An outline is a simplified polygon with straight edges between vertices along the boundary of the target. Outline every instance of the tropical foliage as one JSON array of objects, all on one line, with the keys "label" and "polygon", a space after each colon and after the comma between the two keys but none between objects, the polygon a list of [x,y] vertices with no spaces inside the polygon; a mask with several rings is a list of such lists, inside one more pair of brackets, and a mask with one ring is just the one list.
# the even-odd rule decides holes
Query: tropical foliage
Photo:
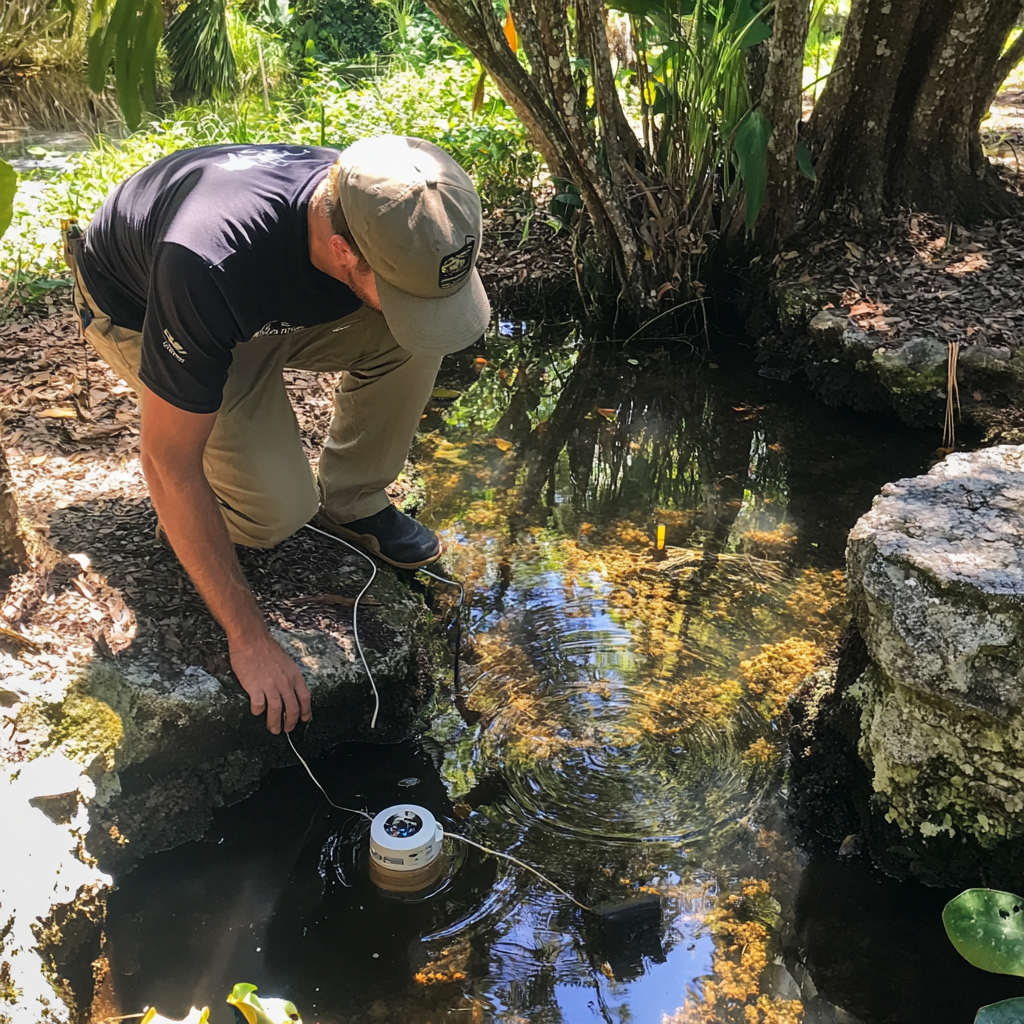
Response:
[{"label": "tropical foliage", "polygon": [[14,198],[17,190],[17,175],[12,166],[6,162],[0,159],[0,239],[12,222]]}]

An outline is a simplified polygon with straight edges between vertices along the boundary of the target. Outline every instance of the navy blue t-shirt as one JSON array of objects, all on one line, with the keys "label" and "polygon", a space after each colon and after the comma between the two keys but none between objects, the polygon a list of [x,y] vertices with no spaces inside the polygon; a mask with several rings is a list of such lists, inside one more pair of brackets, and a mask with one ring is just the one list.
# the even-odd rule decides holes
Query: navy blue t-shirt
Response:
[{"label": "navy blue t-shirt", "polygon": [[219,145],[175,152],[123,181],[108,197],[88,227],[79,269],[96,303],[116,325],[143,332],[140,378],[153,392],[180,409],[199,414],[218,410],[235,345],[257,336],[282,334],[340,319],[356,311],[362,303],[348,287],[315,268],[309,258],[307,212],[311,195],[339,154],[327,148],[280,145]]}]

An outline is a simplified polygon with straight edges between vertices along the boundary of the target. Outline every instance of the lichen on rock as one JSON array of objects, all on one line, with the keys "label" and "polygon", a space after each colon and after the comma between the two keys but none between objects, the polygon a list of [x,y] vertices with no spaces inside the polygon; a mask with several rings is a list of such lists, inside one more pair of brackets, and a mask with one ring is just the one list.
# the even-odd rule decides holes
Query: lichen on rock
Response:
[{"label": "lichen on rock", "polygon": [[860,754],[872,771],[872,786],[886,806],[886,817],[906,834],[962,836],[985,846],[1024,835],[1024,513],[1024,446],[1002,446],[977,452],[952,455],[926,475],[889,484],[851,533],[847,552],[849,590],[854,618],[867,646],[872,664],[849,693],[862,708]]}]

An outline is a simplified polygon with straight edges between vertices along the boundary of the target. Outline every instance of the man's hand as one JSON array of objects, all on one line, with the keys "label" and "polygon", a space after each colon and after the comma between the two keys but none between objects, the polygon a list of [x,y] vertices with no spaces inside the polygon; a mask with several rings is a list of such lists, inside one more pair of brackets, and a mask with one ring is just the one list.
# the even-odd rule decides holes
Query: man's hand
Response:
[{"label": "man's hand", "polygon": [[280,734],[283,711],[285,732],[291,732],[300,718],[304,721],[311,720],[311,696],[303,676],[297,665],[269,634],[265,633],[263,637],[256,636],[254,643],[247,637],[229,644],[231,666],[250,698],[252,714],[259,715],[266,709],[268,727],[273,734]]},{"label": "man's hand", "polygon": [[177,408],[145,388],[142,398],[141,458],[144,472],[161,525],[174,550],[208,607],[227,633],[231,665],[251,700],[251,710],[257,715],[267,710],[267,726],[274,735],[281,732],[283,712],[285,732],[293,730],[299,718],[311,720],[310,695],[298,666],[274,640],[242,574],[216,498],[203,472],[202,454],[218,414],[194,414]]}]

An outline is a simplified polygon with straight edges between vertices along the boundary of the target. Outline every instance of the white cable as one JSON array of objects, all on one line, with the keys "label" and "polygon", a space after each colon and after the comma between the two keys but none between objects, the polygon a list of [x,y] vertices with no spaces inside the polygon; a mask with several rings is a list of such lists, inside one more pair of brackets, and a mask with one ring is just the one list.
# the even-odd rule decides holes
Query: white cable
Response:
[{"label": "white cable", "polygon": [[370,577],[353,603],[353,628],[356,647],[361,659],[372,689],[375,702],[375,706],[370,725],[371,730],[375,728],[380,706],[380,699],[373,675],[368,665],[362,645],[359,638],[358,625],[358,609],[360,599],[365,595],[375,579],[378,571],[377,566],[373,559],[361,549],[343,538],[313,526],[307,522],[304,527],[318,534],[341,543],[363,557],[370,565],[372,572]]},{"label": "white cable", "polygon": [[462,583],[436,574],[424,567],[420,567],[418,571],[422,572],[429,576],[435,580],[444,583],[448,585],[457,587],[460,591],[458,602],[460,609],[465,597],[465,589]]},{"label": "white cable", "polygon": [[[555,891],[559,893],[587,912],[592,912],[592,908],[588,907],[529,864],[517,858],[479,843],[460,834],[444,831],[445,837],[462,842],[483,852],[508,861],[533,874]],[[347,807],[334,803],[295,746],[290,733],[285,733],[286,737],[293,751],[311,779],[324,796],[328,803],[336,809],[362,816],[372,822],[374,817],[366,811]]]},{"label": "white cable", "polygon": [[329,804],[334,808],[351,813],[362,816],[371,821],[374,819],[367,811],[350,808],[335,804],[330,798],[323,787],[314,775],[305,759],[300,755],[295,746],[290,733],[285,733],[286,737],[293,751],[311,779],[321,792]]},{"label": "white cable", "polygon": [[[364,596],[377,575],[377,566],[371,557],[359,548],[343,538],[306,523],[306,528],[318,534],[339,542],[364,557],[371,564],[372,574],[353,604],[353,627],[356,646],[361,658],[375,696],[375,709],[371,722],[371,729],[375,727],[379,706],[379,695],[359,639],[357,617],[359,600]],[[593,912],[591,908],[582,903],[529,864],[513,856],[483,845],[456,833],[444,831],[444,835],[448,838],[462,842],[483,852],[508,861],[536,876],[553,890],[564,896],[585,911]],[[337,809],[362,816],[372,821],[374,817],[367,812],[345,807],[334,803],[295,747],[290,734],[285,733],[290,746],[309,776],[331,806]],[[419,571],[442,583],[458,587],[460,592],[457,607],[461,610],[465,595],[464,586],[458,582],[438,575],[421,566]]]},{"label": "white cable", "polygon": [[584,904],[552,881],[536,869],[527,863],[510,855],[488,847],[474,841],[462,835],[445,831],[445,837],[460,841],[493,856],[507,860],[533,874],[554,890],[564,896],[585,911],[594,912],[592,908]]}]

